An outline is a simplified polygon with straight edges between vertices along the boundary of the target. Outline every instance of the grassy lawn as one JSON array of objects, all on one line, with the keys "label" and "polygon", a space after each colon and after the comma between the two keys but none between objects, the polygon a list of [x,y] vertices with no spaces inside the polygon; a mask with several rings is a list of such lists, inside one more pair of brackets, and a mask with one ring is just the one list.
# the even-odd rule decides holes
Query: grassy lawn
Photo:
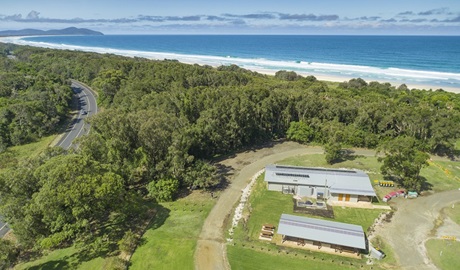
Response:
[{"label": "grassy lawn", "polygon": [[457,189],[460,188],[460,168],[458,162],[446,161],[434,161],[427,167],[422,169],[421,175],[426,178],[428,182],[432,185],[432,190],[436,192],[447,190]]},{"label": "grassy lawn", "polygon": [[[262,225],[266,223],[270,223],[277,226],[282,213],[297,215],[303,216],[301,214],[293,212],[293,206],[292,195],[284,194],[274,191],[268,191],[262,174],[257,180],[249,200],[248,208],[251,213],[246,212],[249,216],[246,227],[250,239],[257,241]],[[372,225],[374,221],[383,210],[377,209],[362,209],[343,207],[334,207],[334,212],[335,218],[333,221],[356,224],[363,226],[364,232]],[[316,219],[321,217],[312,216]]]},{"label": "grassy lawn", "polygon": [[395,254],[390,245],[387,244],[384,239],[383,240],[380,236],[376,236],[378,237],[373,238],[371,242],[373,246],[381,249],[386,255],[384,259],[379,261],[380,260],[374,260],[374,263],[378,265],[384,269],[397,269],[398,267],[398,263],[397,263]]},{"label": "grassy lawn", "polygon": [[[232,269],[303,269],[307,268],[318,269],[330,269],[357,268],[364,264],[364,268],[369,268],[364,263],[365,259],[360,260],[345,258],[338,256],[316,252],[293,249],[277,246],[271,243],[258,240],[258,235],[263,224],[270,223],[277,226],[282,213],[301,215],[293,212],[292,196],[273,191],[268,191],[262,175],[257,181],[254,187],[245,210],[243,218],[233,234],[234,242],[228,246],[228,256]],[[383,180],[380,170],[381,163],[378,162],[376,157],[355,156],[331,166],[326,163],[323,154],[314,154],[288,158],[277,163],[287,165],[359,169],[368,173],[372,182],[376,180]],[[431,185],[432,191],[442,191],[457,188],[460,184],[456,177],[460,175],[460,168],[456,163],[447,161],[435,161],[429,166],[423,169],[421,173]],[[343,207],[334,207],[335,221],[362,225],[365,232],[372,225],[375,219],[383,210],[362,209]],[[393,252],[383,239],[374,239],[375,245],[381,248],[386,252],[387,256],[383,261],[375,261],[374,269],[398,268],[397,263]],[[376,192],[380,198],[398,187],[391,188],[374,186]],[[457,222],[460,218],[460,204],[454,209],[452,214]],[[337,265],[337,261],[344,261],[344,264]]]},{"label": "grassy lawn", "polygon": [[52,136],[45,137],[40,140],[36,142],[24,145],[16,146],[8,148],[8,150],[0,154],[0,170],[4,169],[17,163],[17,162],[26,158],[34,157],[38,155],[48,147],[56,137],[56,135],[50,135]]},{"label": "grassy lawn", "polygon": [[335,221],[346,223],[361,225],[363,229],[365,233],[374,222],[374,220],[378,217],[380,213],[388,211],[387,210],[375,209],[365,209],[342,207],[334,207]]},{"label": "grassy lawn", "polygon": [[[214,200],[211,200],[209,194],[198,191],[174,202],[164,203],[157,206],[157,212],[154,220],[145,233],[138,247],[132,257],[130,269],[194,269],[194,254],[196,243],[204,221],[209,212],[214,204]],[[81,257],[78,251],[74,246],[69,248],[56,250],[36,260],[18,265],[13,269],[83,269],[113,269],[114,262],[115,257],[100,257],[92,259],[86,259]]]},{"label": "grassy lawn", "polygon": [[157,217],[145,233],[140,244],[132,256],[130,269],[194,269],[194,253],[198,237],[204,221],[214,204],[214,201],[210,199],[210,194],[197,191],[175,202],[163,203],[158,207]]},{"label": "grassy lawn", "polygon": [[454,208],[450,207],[448,207],[444,208],[444,213],[448,216],[456,223],[460,225],[460,203],[456,203],[454,206]]},{"label": "grassy lawn", "polygon": [[18,270],[23,269],[37,270],[42,269],[44,270],[49,269],[108,269],[103,266],[106,264],[106,259],[100,257],[92,260],[86,261],[81,261],[78,256],[78,251],[74,247],[70,247],[65,249],[61,249],[53,251],[37,260],[22,264],[17,265],[14,269]]},{"label": "grassy lawn", "polygon": [[[268,270],[288,269],[292,270],[301,269],[316,269],[320,270],[324,269],[328,269],[332,270],[337,269],[361,269],[361,265],[365,265],[363,269],[371,269],[361,262],[356,261],[352,262],[348,261],[336,256],[327,258],[313,257],[292,252],[288,254],[284,252],[279,253],[275,250],[268,251],[266,248],[262,251],[253,249],[250,247],[243,247],[240,245],[229,245],[227,248],[227,253],[232,270],[257,270],[261,269]],[[350,265],[351,262],[354,265]]]},{"label": "grassy lawn", "polygon": [[456,241],[445,240],[437,239],[431,239],[426,242],[426,247],[430,258],[437,267],[444,270],[448,270],[452,269],[453,270],[460,269],[460,256],[458,256],[460,253],[460,242]]},{"label": "grassy lawn", "polygon": [[[233,237],[234,241],[227,248],[229,261],[233,269],[304,269],[308,268],[315,269],[352,269],[361,268],[362,264],[365,270],[371,268],[365,264],[365,259],[355,259],[317,252],[277,246],[273,243],[262,241],[258,239],[261,227],[265,223],[270,223],[277,226],[282,213],[307,216],[293,212],[293,205],[292,196],[273,191],[267,191],[263,174],[257,180],[247,204],[241,221],[235,230]],[[334,207],[335,221],[362,225],[365,232],[372,225],[375,219],[383,210],[360,209],[344,207]],[[331,167],[340,168],[358,168],[368,172],[375,172],[376,178],[379,165],[376,158],[357,157],[356,159],[343,162]],[[325,163],[323,155],[318,154],[289,158],[278,163],[283,164],[303,166],[313,166],[330,167]],[[381,261],[374,265],[372,269],[380,269]],[[319,218],[315,216],[310,217]]]}]

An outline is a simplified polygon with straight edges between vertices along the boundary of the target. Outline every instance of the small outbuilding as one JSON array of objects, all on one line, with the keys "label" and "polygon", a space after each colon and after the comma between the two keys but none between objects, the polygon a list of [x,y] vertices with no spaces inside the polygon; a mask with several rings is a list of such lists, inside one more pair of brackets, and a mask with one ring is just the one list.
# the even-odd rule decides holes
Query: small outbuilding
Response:
[{"label": "small outbuilding", "polygon": [[333,201],[356,202],[363,201],[370,202],[376,194],[373,188],[369,177],[365,172],[358,170],[335,169],[325,168],[318,168],[278,165],[267,165],[265,171],[265,181],[269,190],[278,191],[285,193],[292,194],[302,197],[307,197],[322,200],[324,199]]},{"label": "small outbuilding", "polygon": [[329,251],[342,253],[342,252],[359,254],[367,250],[367,241],[362,227],[357,225],[330,221],[290,215],[286,214],[282,214],[279,224],[277,233],[282,236],[282,243],[289,241],[304,246],[306,245],[315,246],[319,249],[324,248]]}]

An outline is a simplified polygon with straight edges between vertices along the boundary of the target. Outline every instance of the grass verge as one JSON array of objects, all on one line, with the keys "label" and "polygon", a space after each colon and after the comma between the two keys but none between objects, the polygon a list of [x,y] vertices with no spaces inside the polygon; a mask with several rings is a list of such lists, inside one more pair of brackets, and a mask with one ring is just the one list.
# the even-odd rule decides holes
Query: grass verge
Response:
[{"label": "grass verge", "polygon": [[194,269],[194,253],[198,238],[205,219],[214,205],[214,201],[210,199],[210,195],[204,192],[196,191],[189,195],[174,202],[162,203],[158,206],[156,218],[146,231],[141,240],[140,244],[132,256],[130,269]]},{"label": "grass verge", "polygon": [[[273,243],[262,241],[258,239],[262,225],[268,222],[277,226],[282,213],[298,215],[303,215],[293,212],[293,205],[292,196],[273,191],[267,191],[263,174],[257,180],[243,214],[242,218],[233,235],[233,242],[228,245],[228,259],[233,269],[303,269],[307,268],[316,269],[354,269],[358,268],[369,269],[378,269],[382,266],[380,262],[372,266],[366,265],[366,259],[356,259],[318,252],[277,246]],[[281,164],[304,166],[310,166],[344,168],[357,168],[377,175],[379,165],[376,158],[370,157],[358,157],[329,167],[324,160],[324,155],[317,154],[293,157],[279,162]],[[383,210],[377,209],[360,209],[344,207],[334,207],[335,221],[362,225],[365,232]],[[314,218],[321,218],[314,216],[310,216]]]},{"label": "grass verge", "polygon": [[29,158],[35,157],[45,150],[52,143],[56,136],[57,135],[51,135],[46,137],[41,138],[39,141],[32,143],[18,146],[14,146],[9,148],[4,152],[0,154],[0,170],[7,169],[5,168],[12,167],[20,161]]},{"label": "grass verge", "polygon": [[77,249],[74,247],[70,247],[68,248],[55,250],[47,254],[36,260],[22,264],[17,265],[14,269],[19,270],[27,269],[31,270],[62,269],[104,269],[105,262],[109,258],[104,258],[100,257],[87,261],[81,261],[79,258]]},{"label": "grass verge", "polygon": [[373,246],[381,249],[386,255],[384,259],[380,261],[374,261],[375,263],[384,269],[397,269],[398,265],[395,254],[390,245],[388,245],[382,237],[378,236],[373,238],[371,242]]},{"label": "grass verge", "polygon": [[362,264],[365,270],[371,268],[362,263],[352,262],[335,257],[326,258],[322,257],[314,257],[293,252],[289,253],[289,254],[284,251],[279,253],[275,250],[265,248],[262,250],[258,247],[247,246],[247,247],[229,245],[227,248],[227,252],[231,267],[232,270],[257,270],[262,269],[269,270],[288,269],[293,270],[300,269],[310,269],[317,270],[328,269],[332,270],[337,269],[361,269]]},{"label": "grass verge", "polygon": [[432,261],[439,269],[448,270],[453,270],[460,269],[460,257],[457,255],[460,254],[460,242],[448,240],[434,239],[430,239],[425,243],[428,253],[429,257]]},{"label": "grass verge", "polygon": [[444,208],[444,213],[449,217],[456,223],[460,225],[460,203],[457,203],[453,205],[454,207],[455,208],[449,207]]}]

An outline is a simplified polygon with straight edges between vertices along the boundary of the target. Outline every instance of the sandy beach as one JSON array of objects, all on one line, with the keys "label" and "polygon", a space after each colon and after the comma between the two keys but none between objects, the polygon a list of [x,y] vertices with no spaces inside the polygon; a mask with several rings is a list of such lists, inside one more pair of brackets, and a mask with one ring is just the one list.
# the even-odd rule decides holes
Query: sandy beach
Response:
[{"label": "sandy beach", "polygon": [[[460,88],[454,87],[439,86],[426,84],[404,83],[410,89],[434,90],[442,89],[442,90],[455,93],[460,93]],[[298,74],[303,76],[307,76],[311,75],[315,76],[319,80],[323,81],[336,82],[344,82],[354,78],[352,77],[330,75],[315,73],[314,72],[310,73],[296,72]],[[372,81],[377,81],[381,83],[389,83],[396,88],[400,86],[403,82],[382,81],[370,79],[365,77],[360,77],[368,83]],[[259,69],[255,69],[251,71],[255,71],[262,74],[275,75],[275,71]]]},{"label": "sandy beach", "polygon": [[[150,52],[93,47],[88,47],[27,41],[19,37],[0,37],[0,42],[56,49],[86,51],[86,52],[107,53],[130,57],[140,57],[155,60],[173,59],[188,64],[192,64],[207,65],[215,67],[234,64],[249,70],[268,75],[274,75],[279,70],[293,70],[298,74],[304,76],[314,75],[318,80],[324,81],[337,82],[343,82],[357,77],[327,73],[332,67],[345,73],[347,67],[357,69],[361,69],[363,76],[358,76],[368,82],[375,81],[383,83],[389,83],[395,87],[406,84],[409,89],[414,89],[435,90],[442,89],[449,92],[460,93],[460,87],[451,87],[447,85],[439,85],[427,83],[416,83],[403,80],[404,76],[411,78],[416,78],[430,72],[434,79],[438,79],[435,72],[411,71],[400,69],[391,70],[393,75],[398,76],[400,72],[402,79],[388,80],[371,78],[372,75],[378,75],[379,69],[362,67],[333,64],[298,62],[282,62],[283,68],[279,68],[279,61],[263,60],[256,64],[252,59],[233,58],[212,56],[177,54],[173,53]],[[450,73],[451,78],[460,79],[460,74]],[[369,73],[369,76],[364,75]]]}]

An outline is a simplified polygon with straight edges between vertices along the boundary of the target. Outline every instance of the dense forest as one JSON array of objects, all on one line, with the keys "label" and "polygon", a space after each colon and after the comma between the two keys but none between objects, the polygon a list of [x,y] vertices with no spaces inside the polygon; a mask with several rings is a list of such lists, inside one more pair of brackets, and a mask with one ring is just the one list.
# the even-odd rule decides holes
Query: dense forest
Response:
[{"label": "dense forest", "polygon": [[22,61],[13,60],[15,56],[9,55],[10,46],[1,46],[0,52],[0,153],[6,150],[9,146],[29,143],[43,136],[54,132],[61,122],[67,115],[69,102],[71,101],[72,93],[68,80],[64,76],[44,70],[37,69]]},{"label": "dense forest", "polygon": [[300,142],[324,144],[339,143],[344,146],[375,148],[390,144],[394,140],[411,140],[411,146],[419,151],[443,155],[453,155],[455,140],[460,137],[460,95],[443,91],[410,90],[404,85],[396,88],[387,83],[371,82],[355,79],[335,85],[319,81],[313,76],[303,77],[289,71],[278,71],[275,76],[263,75],[233,66],[212,67],[182,64],[174,60],[155,61],[144,59],[81,52],[53,50],[0,44],[0,151],[5,151],[9,146],[27,143],[55,131],[68,112],[71,98],[70,78],[90,85],[99,94],[98,101],[103,110],[90,119],[92,133],[80,140],[78,149],[66,153],[61,149],[51,148],[39,157],[18,164],[0,173],[0,212],[11,225],[23,248],[46,249],[74,243],[85,243],[80,246],[92,252],[115,249],[124,232],[132,228],[135,220],[142,219],[147,210],[144,198],[160,201],[173,199],[179,189],[210,189],[221,183],[210,160],[218,156],[275,139],[286,138]]}]

